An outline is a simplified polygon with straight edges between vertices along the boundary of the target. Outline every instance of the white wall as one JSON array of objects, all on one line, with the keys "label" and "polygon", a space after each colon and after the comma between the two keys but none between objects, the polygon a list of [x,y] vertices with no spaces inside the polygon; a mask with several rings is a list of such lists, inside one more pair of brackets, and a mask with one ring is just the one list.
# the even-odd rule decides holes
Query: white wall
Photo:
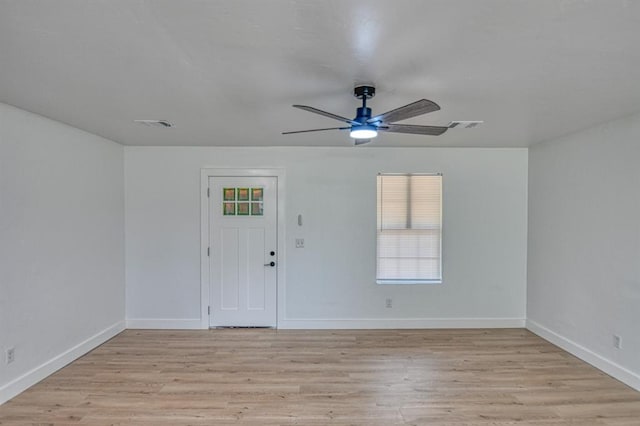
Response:
[{"label": "white wall", "polygon": [[[124,241],[123,146],[79,130],[0,103],[0,350],[0,404],[121,330],[124,324]],[[4,352],[11,347],[15,348],[15,362],[6,365]]]},{"label": "white wall", "polygon": [[[640,114],[556,140],[534,146],[530,149],[529,193],[528,294],[527,314],[529,328],[615,376],[640,389],[640,220]],[[613,334],[622,336],[622,349],[613,348]]]},{"label": "white wall", "polygon": [[[279,289],[286,303],[279,306],[279,327],[520,326],[524,325],[526,282],[527,149],[401,149],[368,147],[352,148],[279,148],[125,147],[127,317],[129,326],[150,327],[199,327],[200,320],[200,169],[207,167],[241,167],[284,168],[286,172],[286,286]],[[444,172],[444,281],[443,285],[383,286],[375,284],[375,177],[380,172]],[[305,238],[306,249],[295,249],[295,238]],[[304,215],[304,227],[297,227],[297,214]],[[384,308],[387,297],[393,298],[393,309]]]}]

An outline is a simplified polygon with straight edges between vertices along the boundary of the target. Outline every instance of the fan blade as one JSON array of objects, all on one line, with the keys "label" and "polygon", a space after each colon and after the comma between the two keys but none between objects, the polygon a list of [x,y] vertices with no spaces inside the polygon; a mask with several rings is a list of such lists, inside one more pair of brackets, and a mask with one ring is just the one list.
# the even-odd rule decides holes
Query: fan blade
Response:
[{"label": "fan blade", "polygon": [[354,139],[354,145],[357,146],[366,144],[371,142],[371,139]]},{"label": "fan blade", "polygon": [[422,99],[407,105],[403,106],[368,119],[367,123],[381,122],[386,123],[390,123],[407,119],[417,116],[440,110],[440,107],[435,103],[426,99]]},{"label": "fan blade", "polygon": [[343,130],[350,129],[350,127],[335,127],[333,128],[328,128],[316,129],[306,130],[296,131],[282,132],[283,135],[288,134],[304,133],[309,132],[313,132],[331,130]]},{"label": "fan blade", "polygon": [[318,109],[313,107],[302,105],[292,105],[293,107],[301,109],[310,112],[325,116],[326,117],[334,119],[345,122],[349,124],[361,124],[345,117],[344,117],[324,111]]},{"label": "fan blade", "polygon": [[395,124],[388,124],[378,128],[378,130],[387,132],[404,133],[413,134],[430,135],[437,136],[443,134],[449,127],[437,126],[407,125]]}]

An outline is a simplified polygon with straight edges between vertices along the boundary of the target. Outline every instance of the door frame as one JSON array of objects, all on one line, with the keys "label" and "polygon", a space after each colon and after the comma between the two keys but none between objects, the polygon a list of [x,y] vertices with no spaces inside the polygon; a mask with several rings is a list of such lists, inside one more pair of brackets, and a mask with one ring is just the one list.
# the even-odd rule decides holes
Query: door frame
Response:
[{"label": "door frame", "polygon": [[277,250],[278,254],[276,268],[276,329],[280,323],[282,314],[280,307],[284,307],[285,272],[286,268],[285,235],[285,170],[277,168],[201,168],[200,196],[201,200],[201,297],[200,319],[202,329],[210,329],[209,307],[210,295],[210,258],[208,254],[209,244],[209,219],[210,215],[208,190],[210,177],[276,177],[277,183],[276,189],[277,205],[276,225],[277,229]]}]

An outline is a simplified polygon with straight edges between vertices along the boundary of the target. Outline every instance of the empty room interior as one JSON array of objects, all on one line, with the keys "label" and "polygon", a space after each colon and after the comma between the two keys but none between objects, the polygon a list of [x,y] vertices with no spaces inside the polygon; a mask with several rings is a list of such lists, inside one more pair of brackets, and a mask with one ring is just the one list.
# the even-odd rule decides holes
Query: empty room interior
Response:
[{"label": "empty room interior", "polygon": [[0,425],[504,425],[640,426],[640,2],[625,0],[374,0],[369,2],[293,0],[96,0],[0,0]]}]

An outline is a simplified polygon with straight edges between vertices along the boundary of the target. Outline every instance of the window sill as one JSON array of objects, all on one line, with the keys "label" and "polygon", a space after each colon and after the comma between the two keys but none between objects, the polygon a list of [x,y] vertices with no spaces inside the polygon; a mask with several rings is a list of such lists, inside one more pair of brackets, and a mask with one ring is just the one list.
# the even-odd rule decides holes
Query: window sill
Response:
[{"label": "window sill", "polygon": [[376,284],[387,285],[423,285],[438,284],[442,284],[442,279],[438,280],[376,280]]}]

